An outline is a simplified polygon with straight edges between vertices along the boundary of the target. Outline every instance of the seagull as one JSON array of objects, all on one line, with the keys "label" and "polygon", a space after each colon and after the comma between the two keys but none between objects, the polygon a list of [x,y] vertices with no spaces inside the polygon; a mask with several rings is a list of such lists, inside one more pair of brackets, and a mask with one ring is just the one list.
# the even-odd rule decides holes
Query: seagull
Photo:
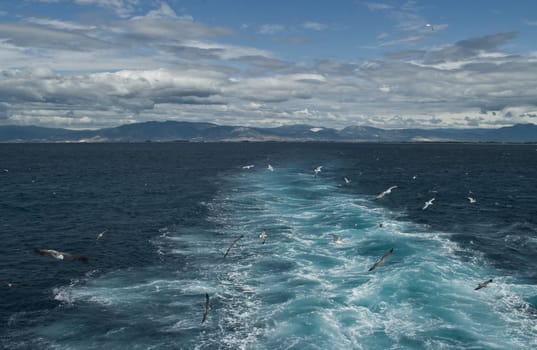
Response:
[{"label": "seagull", "polygon": [[78,260],[82,262],[87,263],[88,262],[88,258],[84,256],[77,255],[50,249],[41,249],[35,248],[34,251],[35,252],[41,255],[48,255],[53,257],[56,259],[60,260],[64,260],[65,257],[68,257],[74,260]]},{"label": "seagull", "polygon": [[377,198],[378,199],[382,198],[386,195],[391,193],[393,189],[395,189],[399,186],[391,186],[391,187],[377,195],[376,199]]},{"label": "seagull", "polygon": [[268,163],[267,169],[270,171],[274,171],[274,168],[269,164]]},{"label": "seagull", "polygon": [[473,204],[474,203],[476,203],[476,200],[475,199],[471,197],[467,197],[469,201],[469,202]]},{"label": "seagull", "polygon": [[250,165],[252,164],[243,166],[242,165],[242,169],[250,169],[255,167],[255,165]]},{"label": "seagull", "polygon": [[259,236],[260,240],[261,238],[262,244],[266,244],[265,243],[267,236],[266,232],[264,229]]},{"label": "seagull", "polygon": [[433,200],[434,202],[435,198],[433,198],[428,201],[426,201],[422,209],[422,210],[426,210],[429,206],[433,205]]},{"label": "seagull", "polygon": [[106,229],[104,230],[97,235],[96,240],[96,241],[103,237],[104,234],[108,232],[108,229]]},{"label": "seagull", "polygon": [[478,286],[473,290],[478,290],[485,287],[490,283],[494,281],[492,279],[488,279],[490,280],[487,280],[483,282],[478,284]]},{"label": "seagull", "polygon": [[241,235],[241,236],[234,240],[229,247],[224,255],[225,258],[228,254],[229,254],[230,250],[234,247],[239,240],[245,236],[243,235]]},{"label": "seagull", "polygon": [[379,265],[384,262],[385,258],[386,258],[392,254],[393,252],[393,248],[392,248],[389,250],[379,259],[368,269],[368,271],[372,271],[373,270]]},{"label": "seagull", "polygon": [[339,235],[333,234],[331,234],[333,239],[333,242],[336,243],[342,243],[343,239],[343,237],[342,239]]},{"label": "seagull", "polygon": [[433,25],[428,23],[429,24],[427,24],[424,26],[431,29],[431,31],[434,31],[434,26]]},{"label": "seagull", "polygon": [[344,177],[344,180],[346,184],[349,184],[351,181],[346,177]]},{"label": "seagull", "polygon": [[208,293],[206,293],[205,296],[205,310],[202,319],[202,323],[205,322],[206,319],[209,311],[211,308],[210,301]]},{"label": "seagull", "polygon": [[320,173],[323,166],[318,166],[318,167],[314,169],[315,176],[319,175],[317,174]]},{"label": "seagull", "polygon": [[412,178],[412,180],[416,180],[417,179],[417,175],[414,175]]}]

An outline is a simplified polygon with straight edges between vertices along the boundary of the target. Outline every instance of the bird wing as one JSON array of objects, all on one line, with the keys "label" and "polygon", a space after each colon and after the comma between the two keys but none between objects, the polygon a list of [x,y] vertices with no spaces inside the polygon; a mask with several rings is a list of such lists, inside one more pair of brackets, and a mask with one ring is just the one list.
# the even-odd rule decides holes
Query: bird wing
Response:
[{"label": "bird wing", "polygon": [[368,271],[372,271],[373,270],[381,263],[380,259],[376,261],[368,270]]},{"label": "bird wing", "polygon": [[74,254],[63,252],[58,252],[61,254],[74,260],[77,260],[86,263],[88,262],[88,258],[84,256]]},{"label": "bird wing", "polygon": [[210,301],[208,293],[206,293],[205,296],[205,310],[202,319],[202,323],[205,322],[206,319],[209,311],[210,309]]},{"label": "bird wing", "polygon": [[393,248],[388,251],[379,259],[368,269],[368,271],[372,271],[373,270],[379,265],[384,262],[385,258],[392,254],[393,252]]},{"label": "bird wing", "polygon": [[243,235],[241,235],[241,236],[234,240],[229,247],[224,255],[225,258],[228,254],[229,254],[230,250],[234,247],[239,240],[245,236]]}]

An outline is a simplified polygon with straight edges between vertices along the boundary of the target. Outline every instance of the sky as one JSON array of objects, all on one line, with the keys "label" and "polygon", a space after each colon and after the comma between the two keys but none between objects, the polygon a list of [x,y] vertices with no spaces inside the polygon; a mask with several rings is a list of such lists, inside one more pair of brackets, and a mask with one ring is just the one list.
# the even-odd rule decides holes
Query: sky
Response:
[{"label": "sky", "polygon": [[0,125],[31,125],[77,129],[97,129],[138,122],[171,120],[265,127],[298,124],[336,128],[361,125],[390,129],[403,128],[496,128],[521,123],[537,123],[537,0],[414,1],[304,0],[247,1],[237,0],[1,0],[0,5]]}]

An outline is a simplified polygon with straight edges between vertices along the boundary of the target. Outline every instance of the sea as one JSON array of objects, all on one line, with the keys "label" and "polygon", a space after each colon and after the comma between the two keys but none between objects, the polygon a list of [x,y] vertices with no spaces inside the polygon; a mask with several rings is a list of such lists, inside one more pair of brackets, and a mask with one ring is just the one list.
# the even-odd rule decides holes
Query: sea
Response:
[{"label": "sea", "polygon": [[[295,143],[273,142],[203,143],[164,143],[72,144],[0,144],[0,349],[515,349],[537,349],[537,148],[535,144],[386,143]],[[63,260],[37,254],[34,248],[49,249],[88,257],[87,264],[65,255]],[[370,267],[393,248],[392,252],[370,272]],[[476,290],[477,285],[491,279],[486,287]],[[263,230],[267,234],[264,245],[259,236]],[[209,295],[206,321],[202,321]],[[396,185],[387,195],[378,195]]]}]

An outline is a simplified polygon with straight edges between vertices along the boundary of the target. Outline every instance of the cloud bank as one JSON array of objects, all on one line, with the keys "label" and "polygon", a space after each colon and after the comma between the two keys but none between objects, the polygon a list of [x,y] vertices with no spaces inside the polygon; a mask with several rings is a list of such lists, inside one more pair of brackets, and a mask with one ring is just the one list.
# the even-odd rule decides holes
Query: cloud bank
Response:
[{"label": "cloud bank", "polygon": [[[537,56],[510,53],[504,48],[517,37],[517,32],[500,32],[462,40],[440,47],[394,50],[379,59],[347,62],[321,57],[311,62],[290,61],[269,50],[229,42],[238,34],[230,28],[201,23],[187,15],[180,16],[164,2],[142,15],[136,14],[138,1],[75,0],[81,6],[93,5],[109,9],[117,16],[113,19],[76,22],[57,19],[28,17],[17,22],[0,22],[0,124],[36,125],[75,128],[100,128],[150,120],[208,121],[223,124],[269,126],[303,123],[336,128],[352,125],[367,125],[385,128],[421,127],[493,127],[521,122],[535,122],[537,111]],[[390,13],[401,32],[428,36],[415,24],[424,22],[414,8],[397,9],[390,5],[371,2],[366,5],[372,11]],[[284,25],[269,24],[251,29],[252,35],[283,33],[287,29]],[[321,22],[300,22],[303,29],[319,32],[327,28]],[[389,43],[389,35],[380,37],[382,43]]]}]

